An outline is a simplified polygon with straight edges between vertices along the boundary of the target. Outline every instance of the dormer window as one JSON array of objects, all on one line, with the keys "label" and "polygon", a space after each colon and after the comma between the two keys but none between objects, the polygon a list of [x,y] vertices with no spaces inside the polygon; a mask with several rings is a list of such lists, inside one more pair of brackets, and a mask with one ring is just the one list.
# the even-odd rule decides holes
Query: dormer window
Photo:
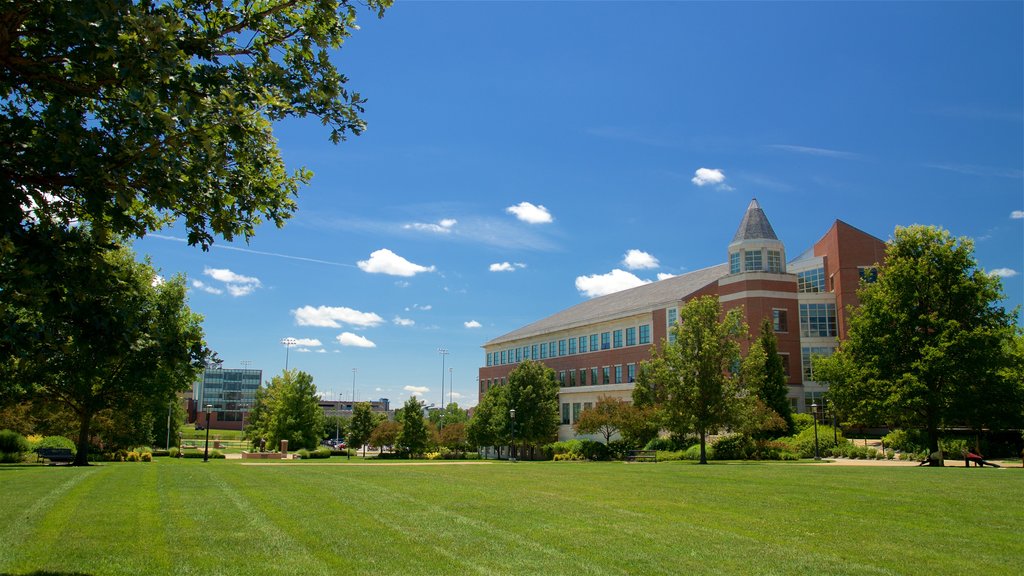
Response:
[{"label": "dormer window", "polygon": [[736,274],[740,273],[740,253],[737,251],[729,253],[730,274]]},{"label": "dormer window", "polygon": [[759,271],[763,270],[762,258],[762,254],[760,250],[754,250],[752,251],[745,251],[745,263],[744,270],[748,272],[755,271]]}]

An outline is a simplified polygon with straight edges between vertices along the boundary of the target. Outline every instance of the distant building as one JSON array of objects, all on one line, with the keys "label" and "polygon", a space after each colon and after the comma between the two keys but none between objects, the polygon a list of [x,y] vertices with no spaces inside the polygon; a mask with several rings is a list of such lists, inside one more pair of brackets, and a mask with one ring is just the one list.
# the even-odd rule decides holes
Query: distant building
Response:
[{"label": "distant building", "polygon": [[[255,402],[255,395],[262,382],[262,371],[258,369],[239,369],[223,368],[218,364],[212,364],[202,372],[192,388],[192,397],[189,401],[189,421],[205,427],[211,424],[214,428],[240,430]],[[207,404],[212,405],[210,419],[210,424],[206,422],[206,408]]]},{"label": "distant building", "polygon": [[[351,400],[347,401],[336,400],[320,400],[319,404],[321,408],[326,416],[342,416],[347,418],[352,416],[353,412],[353,403]],[[369,404],[372,412],[379,413],[390,414],[390,400],[385,398],[381,398],[373,401],[357,401],[356,404],[365,402]]]},{"label": "distant building", "polygon": [[758,333],[763,317],[772,321],[789,384],[789,398],[794,410],[803,412],[820,399],[826,388],[815,381],[810,362],[813,355],[830,355],[847,332],[847,307],[858,305],[856,290],[861,279],[872,281],[876,274],[875,265],[884,259],[885,243],[837,219],[818,242],[787,264],[786,251],[756,199],[751,201],[727,250],[726,263],[592,299],[491,340],[485,344],[485,365],[479,369],[479,394],[506,382],[508,373],[524,359],[538,360],[554,370],[560,383],[559,400],[561,422],[559,439],[575,437],[571,425],[601,396],[615,396],[630,400],[639,363],[649,359],[651,347],[671,337],[669,329],[677,322],[679,307],[686,301],[704,295],[717,295],[725,310],[742,306],[752,334]]}]

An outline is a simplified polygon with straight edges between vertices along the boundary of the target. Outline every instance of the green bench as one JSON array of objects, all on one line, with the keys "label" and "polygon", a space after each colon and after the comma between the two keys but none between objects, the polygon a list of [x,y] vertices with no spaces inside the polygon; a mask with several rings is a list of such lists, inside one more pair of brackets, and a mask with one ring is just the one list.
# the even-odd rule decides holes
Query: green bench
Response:
[{"label": "green bench", "polygon": [[74,456],[71,449],[67,448],[40,448],[36,450],[37,457],[37,461],[41,462],[48,459],[52,465],[58,462],[64,462],[68,463],[73,462]]}]

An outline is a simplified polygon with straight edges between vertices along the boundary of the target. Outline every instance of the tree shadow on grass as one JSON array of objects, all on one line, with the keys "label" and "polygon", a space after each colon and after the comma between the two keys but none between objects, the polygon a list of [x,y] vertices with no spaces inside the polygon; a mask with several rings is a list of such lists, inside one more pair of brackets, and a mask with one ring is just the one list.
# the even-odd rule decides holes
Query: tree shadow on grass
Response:
[{"label": "tree shadow on grass", "polygon": [[46,571],[35,571],[33,572],[27,572],[19,574],[9,573],[0,573],[0,576],[92,576],[88,574],[80,572],[68,572]]}]

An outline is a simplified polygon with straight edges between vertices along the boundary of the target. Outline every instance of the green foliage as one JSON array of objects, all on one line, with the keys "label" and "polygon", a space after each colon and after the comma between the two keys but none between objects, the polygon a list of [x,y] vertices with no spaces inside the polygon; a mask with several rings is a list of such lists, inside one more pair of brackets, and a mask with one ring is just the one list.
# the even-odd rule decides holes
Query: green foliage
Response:
[{"label": "green foliage", "polygon": [[353,410],[353,414],[349,424],[347,439],[347,445],[353,449],[363,447],[365,456],[365,446],[369,441],[374,429],[377,424],[377,420],[372,411],[370,404],[365,402],[355,403]]},{"label": "green foliage", "polygon": [[266,438],[268,450],[278,449],[281,440],[288,440],[289,450],[308,449],[315,449],[319,444],[324,427],[323,422],[324,416],[319,404],[319,397],[311,375],[298,370],[286,370],[279,376],[274,376],[267,387],[261,387],[257,392],[254,408],[250,415],[250,424],[246,431],[256,443],[261,438]]},{"label": "green foliage", "polygon": [[704,450],[700,444],[696,444],[686,449],[683,453],[682,459],[694,461],[704,462],[705,458],[711,460],[715,459],[715,452],[712,446],[707,446]]},{"label": "green foliage", "polygon": [[507,386],[497,386],[486,391],[480,401],[467,427],[467,435],[469,443],[477,447],[498,446],[507,443],[510,435],[510,428],[507,417]]},{"label": "green foliage", "polygon": [[21,460],[21,455],[30,451],[31,447],[27,439],[20,434],[11,430],[5,429],[0,431],[0,453],[6,454],[10,458],[17,457],[17,461]]},{"label": "green foliage", "polygon": [[927,439],[922,437],[917,431],[910,431],[899,429],[894,429],[883,437],[882,441],[886,447],[901,452],[918,452],[924,449]]},{"label": "green foliage", "polygon": [[673,437],[658,437],[650,440],[643,448],[647,450],[670,451],[677,451],[685,449],[685,447]]},{"label": "green foliage", "polygon": [[[804,429],[795,435],[785,440],[792,450],[804,458],[814,457],[815,437],[815,431],[813,426]],[[829,453],[834,447],[847,443],[841,431],[830,426],[819,424],[817,428],[818,442],[818,453],[823,456]]]},{"label": "green foliage", "polygon": [[716,460],[745,460],[751,458],[755,451],[755,447],[754,440],[749,436],[745,434],[732,434],[718,438],[712,445]]},{"label": "green foliage", "polygon": [[964,453],[970,450],[968,443],[965,439],[957,438],[944,438],[940,440],[940,447],[946,459],[953,459],[962,458]]},{"label": "green foliage", "polygon": [[803,413],[793,414],[793,428],[794,434],[798,434],[807,429],[813,427],[814,418],[811,414]]},{"label": "green foliage", "polygon": [[377,425],[372,432],[368,441],[369,445],[382,451],[396,446],[401,428],[400,424],[396,422],[387,420],[382,420]]},{"label": "green foliage", "polygon": [[[332,143],[363,131],[363,97],[345,87],[347,80],[332,64],[330,56],[356,28],[356,4],[302,0],[272,4],[239,0],[220,2],[130,2],[126,0],[17,0],[1,8],[5,71],[0,80],[0,149],[5,151],[0,208],[0,236],[22,226],[22,206],[34,206],[39,219],[67,223],[77,221],[107,226],[115,233],[138,237],[180,218],[190,244],[210,245],[215,233],[229,240],[239,235],[248,240],[264,220],[280,227],[296,209],[295,194],[312,176],[305,168],[288,174],[272,131],[272,123],[288,118],[314,117],[328,129]],[[364,4],[380,17],[392,0],[370,0]]]},{"label": "green foliage", "polygon": [[679,321],[674,328],[675,342],[662,342],[650,360],[642,363],[633,393],[634,403],[639,406],[653,406],[658,409],[663,426],[675,434],[696,433],[700,439],[701,463],[706,463],[706,437],[720,428],[738,421],[742,414],[741,380],[731,372],[740,360],[739,340],[747,335],[747,328],[743,322],[741,309],[735,308],[724,313],[716,296],[704,296],[690,301],[680,308]]},{"label": "green foliage", "polygon": [[400,421],[401,426],[397,438],[396,445],[401,452],[410,457],[424,453],[429,439],[428,430],[423,416],[421,404],[414,395],[408,399],[401,410]]},{"label": "green foliage", "polygon": [[752,344],[743,363],[743,377],[747,388],[766,410],[759,410],[756,402],[750,407],[752,413],[748,415],[751,432],[759,436],[786,435],[793,430],[792,411],[788,396],[788,386],[782,358],[778,353],[778,345],[772,322],[769,318],[763,318],[758,337]]},{"label": "green foliage", "polygon": [[517,443],[546,444],[555,437],[560,422],[558,412],[558,385],[554,371],[539,362],[528,360],[522,362],[509,373],[506,384],[507,392],[496,397],[507,402],[502,412],[506,417],[511,409],[515,409],[515,438]]},{"label": "green foliage", "polygon": [[634,409],[632,405],[621,398],[603,395],[598,397],[597,401],[592,408],[583,411],[573,426],[575,431],[579,434],[593,434],[597,433],[604,437],[606,445],[610,442],[611,436],[616,434],[624,425],[630,411]]},{"label": "green foliage", "polygon": [[323,429],[321,435],[321,439],[335,438],[344,439],[348,437],[349,420],[342,416],[334,415],[325,415],[323,422]]},{"label": "green foliage", "polygon": [[848,338],[832,357],[815,360],[815,372],[830,385],[830,396],[846,417],[865,424],[886,423],[922,429],[928,434],[928,452],[937,452],[941,426],[965,425],[975,429],[1002,429],[1022,426],[1024,393],[1017,375],[1020,359],[1015,353],[1015,316],[997,304],[1003,298],[1001,281],[978,267],[971,239],[954,237],[944,229],[916,225],[896,229],[894,239],[888,244],[885,261],[876,282],[863,285],[858,294],[862,305],[851,316]]}]

